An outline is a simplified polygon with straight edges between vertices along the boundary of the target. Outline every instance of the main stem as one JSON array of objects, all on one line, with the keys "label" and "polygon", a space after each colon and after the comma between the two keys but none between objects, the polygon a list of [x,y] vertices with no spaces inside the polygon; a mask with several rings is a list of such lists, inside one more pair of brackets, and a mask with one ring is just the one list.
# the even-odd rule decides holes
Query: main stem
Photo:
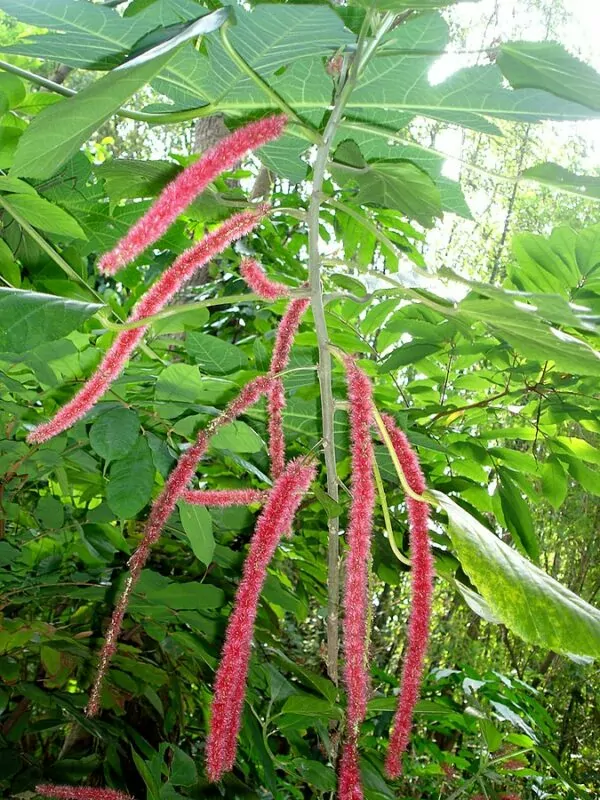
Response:
[{"label": "main stem", "polygon": [[[313,170],[313,182],[307,217],[309,249],[309,282],[311,302],[319,351],[318,373],[320,389],[324,457],[327,474],[327,490],[330,497],[336,502],[339,496],[334,435],[334,423],[335,407],[332,385],[332,359],[330,354],[322,284],[319,224],[324,177],[332,145],[347,102],[366,59],[371,53],[365,45],[372,15],[368,13],[365,18],[352,64],[344,81],[340,83],[333,108],[324,132],[322,142],[318,145]],[[331,517],[328,521],[328,603],[327,626],[327,667],[330,678],[337,685],[339,677],[339,608],[340,582],[339,557],[339,517]],[[374,38],[375,42],[392,20],[390,15],[385,15],[383,24]]]},{"label": "main stem", "polygon": [[[321,263],[319,227],[321,198],[325,170],[333,138],[343,110],[338,99],[325,130],[322,144],[318,146],[313,175],[313,186],[307,216],[309,251],[309,282],[311,301],[319,352],[318,373],[320,388],[324,456],[327,474],[327,492],[335,502],[339,497],[334,436],[334,419],[335,409],[332,385],[332,360],[328,347],[328,334],[325,314],[321,273]],[[328,673],[333,683],[338,684],[339,634],[339,597],[340,587],[339,564],[339,517],[329,517],[328,522],[328,603],[327,626],[327,663]]]}]

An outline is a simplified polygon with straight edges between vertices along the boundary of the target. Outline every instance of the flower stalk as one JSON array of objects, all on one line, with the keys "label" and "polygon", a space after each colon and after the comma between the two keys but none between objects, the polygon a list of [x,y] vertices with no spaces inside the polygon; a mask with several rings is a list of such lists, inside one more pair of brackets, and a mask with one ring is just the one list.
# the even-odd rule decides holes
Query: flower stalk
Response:
[{"label": "flower stalk", "polygon": [[244,567],[242,578],[236,597],[234,608],[229,620],[221,661],[216,674],[209,732],[206,753],[208,775],[211,781],[218,781],[224,773],[232,769],[234,764],[245,694],[254,627],[260,595],[267,575],[267,568],[282,537],[291,531],[293,520],[302,499],[315,475],[315,467],[298,459],[289,463],[270,491],[268,500],[258,520]]},{"label": "flower stalk", "polygon": [[[399,700],[393,723],[386,763],[386,771],[391,778],[399,777],[402,770],[401,757],[408,745],[415,706],[418,700],[429,638],[433,588],[433,561],[428,530],[429,524],[429,505],[425,502],[407,495],[407,505],[409,521],[411,558],[411,609],[408,628],[408,637],[401,682]],[[426,489],[426,483],[417,457],[410,445],[406,436],[398,427],[391,415],[382,415],[383,422],[407,482],[416,496],[422,496]]]}]

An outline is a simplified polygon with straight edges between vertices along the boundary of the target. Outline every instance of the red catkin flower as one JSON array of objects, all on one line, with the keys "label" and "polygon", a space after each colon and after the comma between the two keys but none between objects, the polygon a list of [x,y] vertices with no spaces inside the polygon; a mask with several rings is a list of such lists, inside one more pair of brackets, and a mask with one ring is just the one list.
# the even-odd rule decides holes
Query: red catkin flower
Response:
[{"label": "red catkin flower", "polygon": [[289,362],[292,344],[302,318],[308,307],[310,302],[308,298],[300,298],[291,301],[279,325],[270,367],[270,373],[274,378],[272,386],[268,394],[268,406],[267,410],[268,418],[269,447],[272,474],[275,479],[283,472],[285,461],[285,441],[283,423],[283,413],[286,403],[283,382],[281,378],[275,376],[286,368]]},{"label": "red catkin flower", "polygon": [[352,736],[345,741],[340,759],[339,778],[338,797],[342,800],[363,800],[363,794],[359,764],[357,741],[356,736]]},{"label": "red catkin flower", "polygon": [[346,362],[349,403],[349,413],[351,444],[352,498],[349,515],[349,523],[346,537],[349,547],[345,568],[344,615],[344,650],[345,666],[344,675],[348,697],[347,720],[350,735],[356,735],[360,724],[365,716],[369,682],[367,668],[368,609],[369,601],[368,590],[370,551],[375,499],[375,488],[373,474],[374,452],[370,433],[373,403],[371,382],[349,357]]},{"label": "red catkin flower", "polygon": [[204,430],[199,432],[195,443],[183,453],[168,479],[161,493],[154,503],[145,527],[144,537],[129,561],[130,570],[124,587],[113,613],[99,657],[99,664],[86,710],[88,716],[93,717],[99,712],[101,688],[112,658],[116,651],[116,644],[131,595],[150,553],[151,547],[158,539],[170,515],[195,474],[197,464],[206,451],[210,438],[218,428],[238,417],[267,393],[273,380],[267,376],[261,376],[249,382],[223,412]]},{"label": "red catkin flower", "polygon": [[[261,206],[255,210],[242,212],[233,216],[180,256],[175,261],[146,293],[135,307],[128,321],[138,321],[159,312],[198,268],[226,249],[229,244],[252,230],[259,222],[267,207]],[[147,330],[147,325],[130,330],[126,330],[119,334],[93,375],[73,398],[59,410],[52,420],[37,427],[29,435],[27,440],[31,443],[41,443],[57,435],[70,427],[87,413],[104,394],[122,371],[127,361]]]},{"label": "red catkin flower", "polygon": [[[499,800],[521,800],[520,796],[516,794],[512,793],[504,793],[499,795]],[[489,800],[486,796],[481,793],[473,796],[469,800]]]},{"label": "red catkin flower", "polygon": [[364,372],[358,368],[352,358],[345,358],[349,403],[349,416],[351,445],[352,495],[346,539],[349,547],[345,568],[345,582],[343,602],[344,614],[344,678],[347,696],[346,740],[340,761],[339,780],[339,800],[361,800],[363,796],[359,771],[357,746],[359,727],[365,716],[369,687],[369,676],[367,662],[369,589],[369,569],[375,493],[373,472],[374,454],[371,432],[373,402],[371,382]]},{"label": "red catkin flower", "polygon": [[[386,762],[387,774],[393,778],[398,777],[402,770],[401,757],[408,745],[415,706],[419,696],[425,657],[428,644],[433,590],[433,562],[428,531],[429,505],[407,496],[407,503],[410,531],[411,565],[411,595],[412,605],[408,628],[408,638],[401,682],[399,701],[394,720]],[[417,457],[403,432],[399,429],[391,416],[383,415],[384,423],[407,481],[412,490],[421,496],[426,489],[425,480]]]},{"label": "red catkin flower", "polygon": [[238,490],[184,490],[180,498],[189,504],[211,506],[217,506],[248,505],[256,503],[264,503],[268,496],[268,492],[260,490],[246,489]]},{"label": "red catkin flower", "polygon": [[130,795],[120,791],[110,789],[80,786],[70,786],[46,784],[36,786],[36,793],[45,797],[54,798],[61,800],[133,800]]},{"label": "red catkin flower", "polygon": [[99,268],[104,274],[112,275],[135,258],[149,246],[158,240],[175,220],[204,189],[222,172],[231,168],[250,151],[277,138],[282,134],[287,118],[281,114],[253,122],[235,131],[206,152],[200,160],[186,168],[176,179],[169,184],[149,210],[129,231],[113,250],[106,254],[100,259]]},{"label": "red catkin flower", "polygon": [[269,493],[269,498],[259,518],[252,538],[241,581],[237,592],[234,609],[229,619],[221,661],[215,679],[209,734],[206,748],[207,770],[210,781],[218,781],[223,774],[233,768],[246,688],[254,625],[260,596],[267,574],[267,568],[283,535],[290,532],[294,517],[301,501],[315,475],[315,468],[298,459],[290,462]]},{"label": "red catkin flower", "polygon": [[263,299],[273,301],[290,295],[290,287],[278,282],[272,280],[268,278],[258,261],[251,258],[245,258],[240,265],[240,272],[241,276],[253,292]]}]

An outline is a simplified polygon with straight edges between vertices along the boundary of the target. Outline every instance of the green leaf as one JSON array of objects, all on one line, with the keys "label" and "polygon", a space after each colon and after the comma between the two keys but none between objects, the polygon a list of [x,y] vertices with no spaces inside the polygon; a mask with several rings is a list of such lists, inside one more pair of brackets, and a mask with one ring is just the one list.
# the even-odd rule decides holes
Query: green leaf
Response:
[{"label": "green leaf", "polygon": [[540,555],[539,541],[535,531],[533,521],[529,507],[526,501],[522,496],[518,488],[509,476],[508,471],[500,468],[498,472],[500,479],[499,491],[502,510],[506,524],[518,549],[537,563]]},{"label": "green leaf", "polygon": [[382,10],[400,11],[410,9],[417,11],[429,11],[450,6],[460,2],[465,2],[469,0],[351,0],[351,4],[366,8],[376,8]]},{"label": "green leaf", "polygon": [[261,438],[250,426],[243,422],[239,421],[234,421],[218,429],[211,439],[211,446],[220,449],[240,453],[256,453],[263,449],[263,442]]},{"label": "green leaf", "polygon": [[27,94],[27,90],[23,81],[17,76],[7,72],[2,72],[0,75],[0,93],[6,98],[9,108],[14,108],[19,106],[25,99]]},{"label": "green leaf", "polygon": [[326,700],[304,693],[302,694],[297,694],[287,698],[281,710],[281,714],[291,714],[303,716],[311,716],[329,719],[341,719],[343,715],[342,709],[332,705]]},{"label": "green leaf", "polygon": [[497,56],[497,64],[514,88],[534,88],[543,90],[591,108],[600,111],[600,74],[589,65],[574,57],[558,42],[547,41],[531,42],[520,41],[503,43],[500,47]]},{"label": "green leaf", "polygon": [[0,288],[0,352],[24,353],[34,349],[39,345],[62,338],[75,329],[103,307],[100,305],[80,302],[50,295],[16,289]]},{"label": "green leaf", "polygon": [[181,502],[178,505],[182,525],[190,543],[195,556],[207,566],[212,562],[215,546],[211,515],[205,507]]},{"label": "green leaf", "polygon": [[230,8],[224,7],[203,15],[189,24],[185,25],[178,32],[174,32],[154,46],[134,57],[115,69],[122,70],[134,68],[169,52],[190,40],[214,31],[223,25],[230,15]]},{"label": "green leaf", "polygon": [[198,776],[194,760],[180,748],[175,745],[170,745],[173,752],[173,757],[171,765],[170,780],[173,785],[178,786],[190,786],[196,783]]},{"label": "green leaf", "polygon": [[143,199],[153,197],[159,193],[169,181],[174,179],[180,171],[175,163],[160,160],[146,161],[131,159],[120,158],[108,160],[94,169],[95,174],[106,181],[106,190],[113,204],[123,199]]},{"label": "green leaf", "polygon": [[413,341],[404,344],[392,352],[381,364],[379,368],[379,373],[387,373],[400,368],[419,361],[425,358],[440,349],[438,345],[422,341]]},{"label": "green leaf", "polygon": [[[250,12],[237,5],[235,9],[236,24],[228,31],[230,42],[242,58],[281,95],[281,86],[293,86],[294,95],[299,98],[312,88],[307,76],[313,77],[311,62],[335,52],[338,48],[355,42],[355,37],[345,29],[340,17],[330,7],[305,3],[301,5],[288,5],[258,4]],[[182,49],[154,83],[158,89],[178,104],[199,106],[199,98],[205,103],[225,103],[230,107],[243,106],[248,110],[269,107],[273,102],[231,59],[217,36],[206,39],[207,56],[189,48]],[[308,67],[308,72],[302,71],[303,77],[290,83],[284,75],[280,80],[273,80],[274,73],[282,67],[293,68],[299,59]],[[288,99],[285,89],[282,96]]]},{"label": "green leaf", "polygon": [[152,603],[164,605],[175,610],[198,610],[218,608],[223,605],[225,597],[223,590],[213,585],[196,583],[171,583],[166,587],[155,591],[150,599]]},{"label": "green leaf", "polygon": [[337,502],[315,482],[311,486],[312,492],[323,507],[326,513],[328,519],[336,518],[340,516],[343,511],[342,506]]},{"label": "green leaf", "polygon": [[552,162],[547,162],[536,165],[523,171],[522,178],[530,180],[572,194],[578,195],[595,201],[600,199],[600,177],[580,175],[573,172]]},{"label": "green leaf", "polygon": [[226,341],[210,335],[197,332],[189,332],[186,337],[186,350],[203,371],[211,374],[222,375],[243,369],[247,366],[248,358],[242,350]]},{"label": "green leaf", "polygon": [[[421,15],[396,28],[386,40],[387,55],[383,52],[366,67],[359,86],[354,91],[347,106],[348,114],[355,109],[354,115],[367,122],[376,118],[382,109],[421,115],[490,133],[499,131],[487,118],[531,122],[547,119],[564,120],[587,119],[598,115],[588,107],[573,103],[545,92],[529,89],[509,89],[504,86],[502,73],[496,65],[469,67],[456,72],[441,84],[431,85],[428,75],[432,65],[447,46],[449,39],[447,25],[438,13]],[[406,55],[398,55],[398,51],[407,51]]]},{"label": "green leaf", "polygon": [[35,228],[68,238],[86,239],[87,237],[75,219],[66,211],[41,197],[29,194],[13,194],[2,197],[2,205],[11,215],[17,218],[21,217]]},{"label": "green leaf", "polygon": [[568,453],[572,454],[584,461],[598,465],[600,465],[600,451],[590,443],[583,439],[575,437],[558,436],[555,441]]},{"label": "green leaf", "polygon": [[315,760],[311,761],[307,759],[296,758],[291,763],[304,781],[320,790],[320,792],[335,792],[336,784],[336,776],[333,768]]},{"label": "green leaf", "polygon": [[64,522],[64,509],[63,505],[57,498],[47,495],[40,498],[37,504],[36,511],[36,516],[44,528],[56,529],[61,528]]},{"label": "green leaf", "polygon": [[19,550],[8,543],[4,541],[0,541],[0,566],[6,566],[19,557]]},{"label": "green leaf", "polygon": [[544,495],[555,509],[559,508],[567,497],[568,488],[567,473],[561,461],[555,456],[550,456],[543,466],[542,473],[542,490]]},{"label": "green leaf", "polygon": [[432,495],[443,510],[448,514],[450,538],[465,571],[493,612],[508,627],[525,641],[559,653],[598,657],[600,653],[600,612],[563,586],[507,545],[448,497],[435,490]]},{"label": "green leaf", "polygon": [[116,408],[101,414],[94,422],[89,432],[90,445],[95,452],[107,461],[123,458],[130,452],[136,441],[139,433],[139,418],[135,411],[125,408]]},{"label": "green leaf", "polygon": [[3,48],[5,52],[11,52],[58,62],[77,68],[107,69],[118,64],[122,57],[140,37],[154,26],[146,20],[123,18],[113,9],[106,6],[74,0],[2,0],[1,7],[4,12],[29,25],[51,31],[41,35],[28,35]]},{"label": "green leaf", "polygon": [[[28,183],[17,178],[6,175],[2,175],[0,178],[0,192],[8,192],[20,194],[27,194],[36,197],[38,196],[35,188]],[[0,78],[2,75],[0,72]]]},{"label": "green leaf", "polygon": [[402,161],[394,162],[380,161],[366,162],[354,142],[346,142],[337,148],[331,170],[336,180],[342,186],[357,185],[358,191],[354,199],[357,204],[372,204],[397,209],[426,227],[430,227],[435,217],[441,217],[441,200],[439,191],[432,179],[422,170],[410,162]]},{"label": "green leaf", "polygon": [[11,172],[15,176],[46,179],[55,174],[79,149],[98,128],[124,103],[150,80],[172,57],[170,53],[131,69],[113,71],[72,97],[44,110],[33,121],[20,139]]},{"label": "green leaf", "polygon": [[137,441],[126,457],[117,460],[112,463],[110,471],[110,478],[107,489],[107,502],[112,511],[121,519],[128,519],[132,518],[147,505],[151,498],[154,481],[155,469],[151,451],[145,438],[139,437]]}]

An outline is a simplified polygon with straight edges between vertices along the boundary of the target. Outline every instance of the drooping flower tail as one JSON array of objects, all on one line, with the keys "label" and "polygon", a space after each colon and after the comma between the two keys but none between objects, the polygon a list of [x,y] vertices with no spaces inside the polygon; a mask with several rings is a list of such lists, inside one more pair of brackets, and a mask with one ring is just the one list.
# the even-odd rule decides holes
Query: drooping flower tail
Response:
[{"label": "drooping flower tail", "polygon": [[245,258],[240,265],[240,273],[242,277],[253,292],[263,299],[273,301],[290,295],[291,288],[279,282],[274,281],[268,278],[265,273],[259,262],[252,258]]},{"label": "drooping flower tail", "polygon": [[292,344],[302,318],[311,302],[306,298],[292,300],[280,322],[278,329],[270,367],[270,373],[274,378],[272,386],[268,394],[267,406],[269,441],[269,448],[272,474],[275,479],[282,473],[285,462],[285,442],[283,422],[283,413],[286,406],[283,379],[275,376],[286,368],[289,362]]},{"label": "drooping flower tail", "polygon": [[268,495],[267,491],[248,489],[230,490],[184,490],[180,498],[189,504],[211,506],[218,506],[247,505],[266,502]]},{"label": "drooping flower tail", "polygon": [[[128,321],[139,321],[160,311],[197,269],[222,251],[235,240],[248,233],[258,224],[266,209],[263,205],[255,210],[242,212],[231,217],[182,254],[177,259],[150,288],[135,307]],[[126,330],[118,335],[93,375],[73,398],[59,410],[52,420],[37,427],[27,437],[29,443],[41,443],[57,435],[70,427],[85,415],[105,393],[122,371],[127,361],[147,330],[147,325],[130,330]]]},{"label": "drooping flower tail", "polygon": [[71,786],[47,784],[37,785],[35,790],[37,794],[50,798],[56,798],[59,800],[133,800],[130,795],[120,791],[104,788],[80,786]]},{"label": "drooping flower tail", "polygon": [[373,472],[374,454],[371,433],[373,403],[371,382],[364,372],[358,368],[351,358],[345,358],[348,389],[351,447],[352,497],[346,538],[349,546],[345,567],[345,582],[343,602],[344,614],[344,678],[347,695],[346,741],[340,765],[340,800],[356,800],[362,797],[358,764],[357,746],[359,727],[365,716],[369,689],[368,652],[369,569],[375,495],[375,488]]},{"label": "drooping flower tail", "polygon": [[[407,503],[410,531],[411,569],[411,610],[408,628],[408,637],[402,675],[399,700],[393,724],[386,762],[386,771],[391,778],[399,776],[402,770],[401,757],[408,745],[415,706],[418,700],[429,636],[433,587],[433,562],[428,531],[429,505],[407,496]],[[391,416],[383,415],[384,423],[407,481],[412,490],[421,496],[426,489],[425,480],[417,457],[404,433],[399,429]]]},{"label": "drooping flower tail", "polygon": [[130,570],[123,590],[115,607],[99,657],[99,664],[86,710],[88,716],[93,717],[99,712],[101,688],[111,660],[116,651],[117,641],[131,595],[150,553],[151,547],[158,539],[170,515],[195,474],[197,465],[207,449],[210,438],[218,428],[238,417],[267,393],[273,380],[267,376],[260,376],[249,382],[240,393],[220,415],[212,421],[206,429],[199,432],[195,444],[184,452],[169,476],[161,493],[155,501],[145,527],[144,537],[129,561]]},{"label": "drooping flower tail", "polygon": [[344,743],[340,759],[338,797],[342,800],[363,800],[363,794],[361,777],[359,763],[359,756],[356,736],[350,736]]},{"label": "drooping flower tail", "polygon": [[242,579],[237,592],[234,609],[229,619],[221,661],[215,678],[210,727],[206,748],[207,770],[210,780],[215,781],[232,768],[234,763],[244,701],[254,625],[258,608],[259,599],[267,574],[267,569],[282,536],[290,532],[294,517],[302,499],[315,475],[315,468],[298,459],[289,463],[270,491],[268,500],[257,522],[243,571]]},{"label": "drooping flower tail", "polygon": [[285,115],[276,115],[253,122],[235,131],[206,152],[200,160],[186,168],[177,178],[168,185],[146,214],[135,224],[113,250],[104,255],[99,262],[100,271],[108,275],[114,274],[160,238],[174,221],[205,188],[222,172],[231,168],[250,151],[277,138],[282,134],[286,121]]}]

